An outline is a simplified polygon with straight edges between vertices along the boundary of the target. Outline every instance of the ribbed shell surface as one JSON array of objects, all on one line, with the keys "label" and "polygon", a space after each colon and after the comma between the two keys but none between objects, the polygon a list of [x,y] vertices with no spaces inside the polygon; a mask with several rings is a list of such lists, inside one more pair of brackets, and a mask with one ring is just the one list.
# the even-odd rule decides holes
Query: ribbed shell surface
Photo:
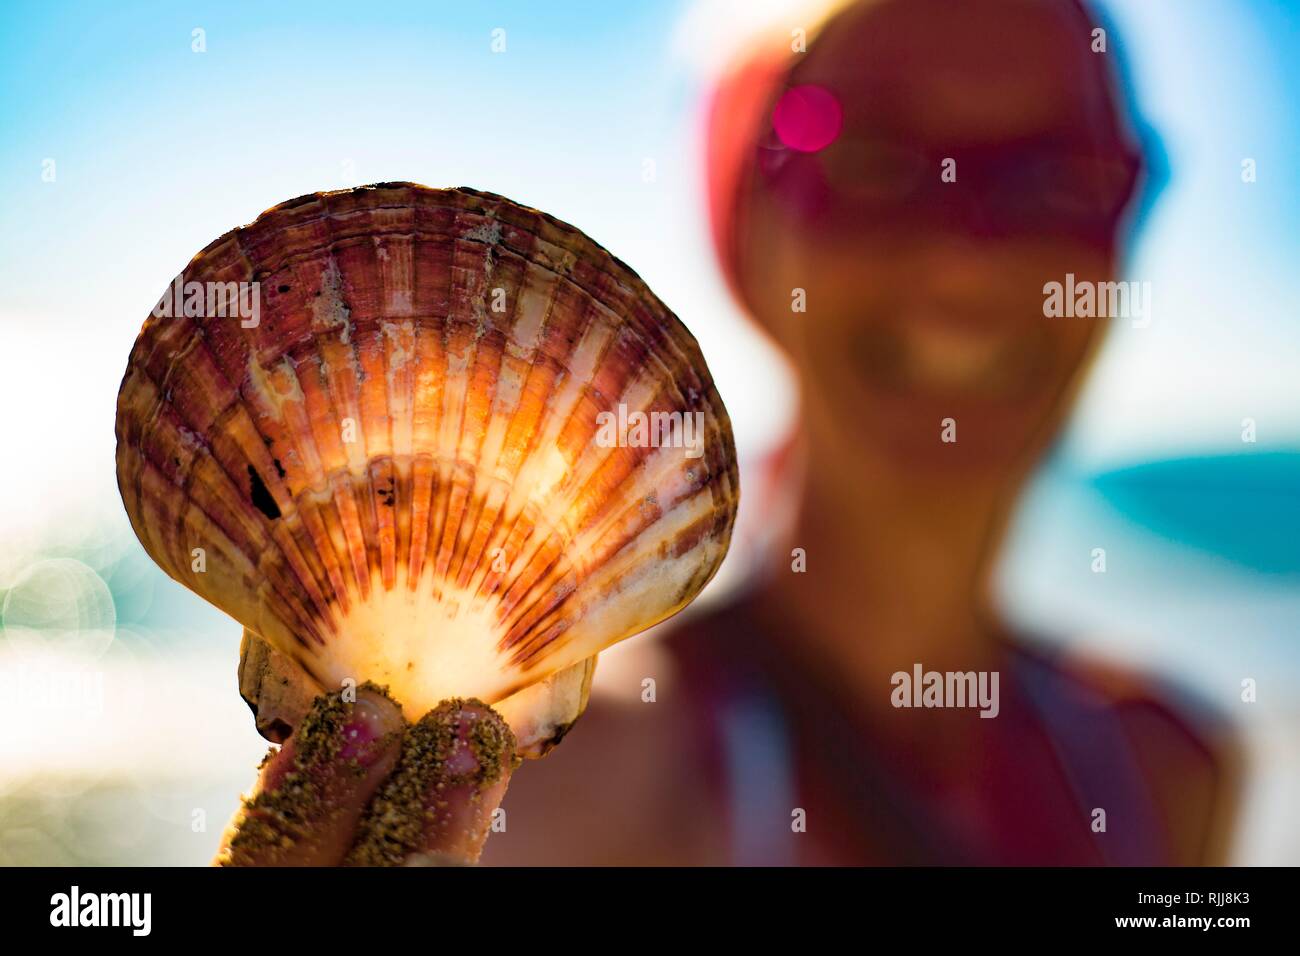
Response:
[{"label": "ribbed shell surface", "polygon": [[[396,183],[300,197],[211,243],[184,269],[180,283],[258,283],[258,321],[211,314],[149,316],[131,354],[117,409],[118,483],[133,526],[148,553],[168,574],[295,658],[326,688],[349,679],[386,683],[414,717],[448,696],[478,696],[491,704],[679,611],[700,591],[725,555],[738,500],[737,472],[729,420],[694,338],[633,272],[573,227],[493,194]],[[663,428],[648,434],[625,425],[639,410]]]}]

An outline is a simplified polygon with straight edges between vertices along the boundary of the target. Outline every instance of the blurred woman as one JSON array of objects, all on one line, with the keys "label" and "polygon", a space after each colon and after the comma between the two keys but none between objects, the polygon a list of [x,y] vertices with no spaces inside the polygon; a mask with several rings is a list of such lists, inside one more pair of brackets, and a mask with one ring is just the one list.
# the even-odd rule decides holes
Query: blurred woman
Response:
[{"label": "blurred woman", "polygon": [[[1194,864],[1224,862],[1237,773],[1234,743],[1227,729],[1168,690],[1137,676],[1028,648],[1001,622],[989,598],[989,575],[1016,494],[1059,430],[1104,330],[1104,319],[1046,317],[1044,285],[1109,281],[1114,276],[1142,178],[1142,160],[1103,35],[1078,0],[867,0],[830,17],[803,53],[771,45],[724,80],[712,108],[708,172],[713,229],[722,267],[741,303],[796,367],[801,385],[801,488],[797,519],[782,557],[732,603],[690,620],[669,637],[653,703],[610,704],[598,698],[561,748],[514,779],[505,803],[510,825],[489,843],[483,862],[790,864]],[[997,706],[925,706],[916,675],[981,674]]]}]

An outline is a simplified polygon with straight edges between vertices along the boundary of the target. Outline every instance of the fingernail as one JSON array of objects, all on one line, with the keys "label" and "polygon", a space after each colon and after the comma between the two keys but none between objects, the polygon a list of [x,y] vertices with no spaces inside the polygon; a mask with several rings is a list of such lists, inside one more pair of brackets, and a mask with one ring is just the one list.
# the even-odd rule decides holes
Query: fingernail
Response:
[{"label": "fingernail", "polygon": [[471,784],[480,789],[489,786],[499,778],[514,749],[514,739],[509,727],[495,711],[477,699],[445,701],[423,718],[416,730],[433,743],[433,751],[444,769],[437,779],[437,785]]},{"label": "fingernail", "polygon": [[355,760],[363,766],[371,766],[383,753],[383,748],[374,746],[376,742],[402,727],[401,708],[384,693],[363,688],[359,690],[347,721],[341,729],[342,745],[339,756],[345,760]]}]

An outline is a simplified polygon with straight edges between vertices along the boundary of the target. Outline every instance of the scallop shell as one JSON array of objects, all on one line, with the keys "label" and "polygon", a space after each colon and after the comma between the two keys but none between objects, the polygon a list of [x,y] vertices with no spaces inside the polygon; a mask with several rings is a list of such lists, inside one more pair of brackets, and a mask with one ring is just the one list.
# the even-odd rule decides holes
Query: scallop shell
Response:
[{"label": "scallop shell", "polygon": [[[131,354],[116,410],[118,484],[135,533],[162,569],[297,662],[324,688],[367,679],[386,685],[414,719],[449,696],[475,696],[493,705],[568,668],[590,679],[589,657],[683,609],[710,579],[726,553],[737,503],[738,481],[730,423],[694,337],[629,268],[573,227],[493,194],[399,183],[309,195],[282,204],[210,244],[185,268],[172,314],[147,319]],[[259,309],[221,313],[218,283],[257,283]],[[646,413],[662,430],[639,428],[635,412]],[[190,289],[208,290],[192,309]]]}]

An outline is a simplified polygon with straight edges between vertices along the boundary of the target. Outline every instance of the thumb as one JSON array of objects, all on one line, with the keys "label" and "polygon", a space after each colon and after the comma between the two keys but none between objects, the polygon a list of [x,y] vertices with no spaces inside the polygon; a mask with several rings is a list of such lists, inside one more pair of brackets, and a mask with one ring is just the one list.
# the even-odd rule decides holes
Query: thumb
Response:
[{"label": "thumb", "polygon": [[447,699],[406,730],[397,767],[376,794],[358,828],[356,842],[344,865],[375,866],[461,864],[476,863],[488,835],[494,813],[505,794],[511,772],[516,763],[514,735],[502,717],[478,699]]}]

